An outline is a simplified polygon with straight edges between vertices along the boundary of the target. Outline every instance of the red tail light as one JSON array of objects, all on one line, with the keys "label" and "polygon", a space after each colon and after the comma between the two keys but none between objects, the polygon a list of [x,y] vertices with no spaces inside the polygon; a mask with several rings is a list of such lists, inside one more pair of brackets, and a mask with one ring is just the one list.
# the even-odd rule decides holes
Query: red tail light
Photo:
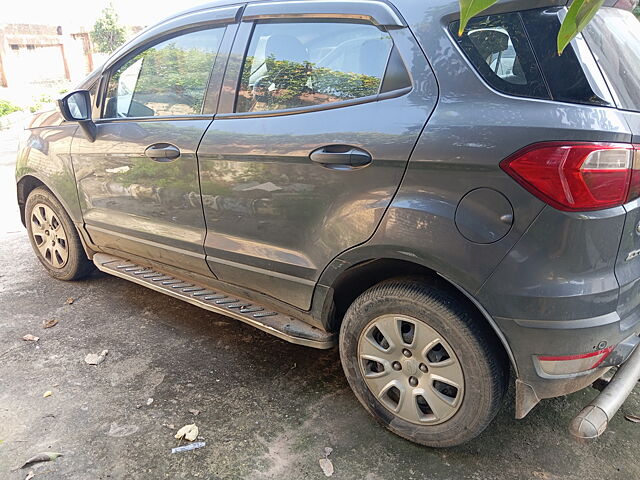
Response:
[{"label": "red tail light", "polygon": [[537,197],[555,208],[565,211],[593,211],[621,205],[640,196],[640,151],[635,150],[633,145],[625,144],[562,142],[545,142],[526,147],[501,162],[501,168],[525,188]]}]

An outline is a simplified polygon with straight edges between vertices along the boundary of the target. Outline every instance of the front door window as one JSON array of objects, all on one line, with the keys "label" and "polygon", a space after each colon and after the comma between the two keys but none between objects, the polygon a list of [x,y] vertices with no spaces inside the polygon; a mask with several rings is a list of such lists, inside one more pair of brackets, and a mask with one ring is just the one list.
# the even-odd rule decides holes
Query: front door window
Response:
[{"label": "front door window", "polygon": [[104,118],[113,118],[200,115],[212,67],[222,39],[224,28],[215,28],[184,34],[159,43],[130,58],[113,72],[109,82]]}]

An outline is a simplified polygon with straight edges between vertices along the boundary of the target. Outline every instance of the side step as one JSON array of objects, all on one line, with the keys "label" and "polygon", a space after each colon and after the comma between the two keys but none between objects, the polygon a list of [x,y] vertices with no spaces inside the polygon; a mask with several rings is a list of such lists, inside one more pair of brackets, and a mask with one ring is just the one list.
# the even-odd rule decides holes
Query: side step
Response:
[{"label": "side step", "polygon": [[172,274],[167,273],[107,254],[98,253],[94,255],[93,260],[98,269],[104,272],[133,282],[182,300],[207,310],[240,320],[257,328],[292,343],[322,349],[328,349],[334,346],[336,338],[335,334],[325,332],[302,321],[269,309],[245,299],[184,280]]}]

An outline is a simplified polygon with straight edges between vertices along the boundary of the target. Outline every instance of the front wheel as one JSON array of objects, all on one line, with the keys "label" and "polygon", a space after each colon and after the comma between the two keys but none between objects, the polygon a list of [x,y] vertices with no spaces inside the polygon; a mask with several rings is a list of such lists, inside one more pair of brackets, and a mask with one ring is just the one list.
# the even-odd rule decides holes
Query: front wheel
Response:
[{"label": "front wheel", "polygon": [[33,250],[41,263],[52,277],[62,280],[75,280],[83,277],[90,273],[94,267],[86,256],[77,231],[71,219],[55,196],[47,189],[40,187],[33,190],[28,196],[25,207],[25,222]]},{"label": "front wheel", "polygon": [[488,328],[467,306],[446,292],[428,286],[419,280],[400,279],[388,281],[372,287],[355,300],[346,313],[340,331],[340,355],[345,374],[357,398],[374,417],[391,431],[411,441],[434,447],[447,447],[461,444],[479,435],[493,419],[501,406],[507,386],[508,367],[502,347]]}]

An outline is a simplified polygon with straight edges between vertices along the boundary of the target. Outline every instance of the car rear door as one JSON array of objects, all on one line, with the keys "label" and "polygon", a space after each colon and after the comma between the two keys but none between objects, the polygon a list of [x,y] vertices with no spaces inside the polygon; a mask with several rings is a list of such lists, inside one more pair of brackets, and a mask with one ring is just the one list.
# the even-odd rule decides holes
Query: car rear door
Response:
[{"label": "car rear door", "polygon": [[223,280],[265,293],[303,309],[309,309],[315,284],[324,268],[340,253],[367,240],[373,234],[400,183],[413,148],[437,101],[437,84],[428,63],[400,15],[386,3],[374,1],[360,2],[284,2],[249,4],[245,10],[228,63],[216,118],[205,134],[198,150],[202,194],[207,231],[204,247],[211,270]]},{"label": "car rear door", "polygon": [[106,65],[101,80],[96,119],[96,138],[93,143],[79,130],[73,140],[71,152],[85,226],[93,241],[105,250],[120,256],[136,256],[210,276],[203,249],[205,225],[202,209],[196,149],[213,118],[227,55],[237,27],[236,15],[240,6],[205,10],[172,19],[148,31]]}]

